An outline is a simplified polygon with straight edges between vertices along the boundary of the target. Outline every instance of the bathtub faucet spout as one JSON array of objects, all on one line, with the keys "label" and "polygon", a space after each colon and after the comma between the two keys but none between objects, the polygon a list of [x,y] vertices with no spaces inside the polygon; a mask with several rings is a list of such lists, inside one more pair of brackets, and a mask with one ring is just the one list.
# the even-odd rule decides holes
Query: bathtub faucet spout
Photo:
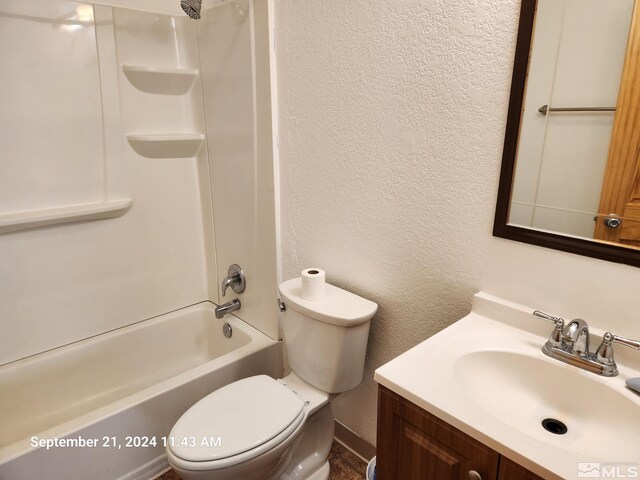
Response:
[{"label": "bathtub faucet spout", "polygon": [[216,318],[221,319],[227,314],[239,310],[241,307],[241,303],[237,298],[231,301],[216,307],[215,310],[215,314]]}]

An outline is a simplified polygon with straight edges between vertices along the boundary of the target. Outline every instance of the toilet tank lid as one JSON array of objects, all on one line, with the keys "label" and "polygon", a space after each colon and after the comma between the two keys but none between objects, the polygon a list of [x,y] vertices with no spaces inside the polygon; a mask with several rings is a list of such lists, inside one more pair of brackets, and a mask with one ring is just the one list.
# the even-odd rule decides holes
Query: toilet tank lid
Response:
[{"label": "toilet tank lid", "polygon": [[286,307],[294,310],[316,320],[339,326],[350,327],[362,324],[370,320],[377,310],[378,304],[352,293],[327,283],[324,299],[316,301],[305,300],[301,295],[301,278],[294,278],[280,284],[279,290]]}]

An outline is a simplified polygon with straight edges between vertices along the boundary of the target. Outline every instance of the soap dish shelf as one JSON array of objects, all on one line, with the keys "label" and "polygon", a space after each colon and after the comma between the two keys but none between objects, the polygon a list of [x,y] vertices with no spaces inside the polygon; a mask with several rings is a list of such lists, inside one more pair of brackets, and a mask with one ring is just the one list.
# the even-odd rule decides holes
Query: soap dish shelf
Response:
[{"label": "soap dish shelf", "polygon": [[182,133],[178,134],[128,134],[127,137],[129,143],[135,152],[146,158],[190,158],[195,156],[198,152],[204,140],[204,134],[198,133]]},{"label": "soap dish shelf", "polygon": [[114,218],[124,215],[130,208],[132,204],[132,199],[123,199],[65,206],[52,208],[37,209],[4,214],[0,214],[0,235],[18,231],[63,224]]},{"label": "soap dish shelf", "polygon": [[192,87],[198,75],[198,69],[178,68],[170,68],[124,64],[123,63],[122,68],[126,77],[135,88],[147,93],[169,95],[182,95],[188,92]]}]

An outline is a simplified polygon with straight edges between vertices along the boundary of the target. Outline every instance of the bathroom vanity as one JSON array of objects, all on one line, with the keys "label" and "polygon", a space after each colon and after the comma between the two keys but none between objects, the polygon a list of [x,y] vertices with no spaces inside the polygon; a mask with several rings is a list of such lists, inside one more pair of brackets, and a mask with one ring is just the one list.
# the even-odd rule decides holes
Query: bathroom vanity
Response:
[{"label": "bathroom vanity", "polygon": [[[575,480],[599,467],[616,474],[607,478],[634,478],[640,465],[640,430],[640,396],[625,387],[625,380],[640,376],[640,353],[623,346],[614,346],[618,375],[606,377],[551,357],[542,347],[555,338],[553,325],[533,313],[534,308],[513,303],[481,292],[475,295],[472,313],[379,368],[375,374],[379,389],[377,445],[378,480],[533,480]],[[590,329],[593,347],[606,335],[593,324]],[[566,349],[565,331],[561,348]]]},{"label": "bathroom vanity", "polygon": [[380,385],[378,400],[377,466],[379,478],[383,480],[443,479],[460,480],[543,480],[543,478],[526,469],[411,402]]}]

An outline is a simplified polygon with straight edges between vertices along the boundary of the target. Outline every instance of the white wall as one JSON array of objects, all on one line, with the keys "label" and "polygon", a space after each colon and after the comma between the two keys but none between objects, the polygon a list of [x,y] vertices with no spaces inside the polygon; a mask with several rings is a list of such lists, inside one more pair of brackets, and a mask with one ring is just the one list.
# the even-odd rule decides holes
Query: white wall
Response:
[{"label": "white wall", "polygon": [[[640,268],[622,265],[496,238],[492,238],[488,253],[488,269],[481,290],[567,318],[584,318],[594,330],[602,332],[609,330],[617,334],[638,339],[640,335],[640,296],[637,289],[640,284]],[[639,354],[623,347],[616,347],[616,355]]]},{"label": "white wall", "polygon": [[[100,5],[119,7],[147,12],[180,17],[184,17],[185,14],[180,5],[180,0],[97,0],[90,2]],[[229,0],[206,0],[202,8],[202,12],[215,7]]]},{"label": "white wall", "polygon": [[[0,178],[0,214],[98,201],[102,199],[105,167],[101,96],[95,27],[64,24],[64,19],[77,14],[78,4],[71,2],[53,2],[42,0],[18,3],[0,0],[0,26],[3,40],[0,52],[3,71],[0,81],[0,104],[2,108],[0,119],[2,171]],[[91,6],[86,14],[91,21]]]},{"label": "white wall", "polygon": [[333,402],[337,418],[370,442],[375,442],[376,390],[372,370],[468,313],[472,296],[482,286],[491,229],[504,127],[518,11],[515,2],[376,2],[308,1],[281,1],[276,6],[282,200],[283,279],[297,276],[302,268],[315,265],[326,270],[329,281],[380,303],[379,312],[373,320],[364,383]]},{"label": "white wall", "polygon": [[[125,141],[125,133],[178,133],[191,130],[203,131],[202,103],[197,90],[182,97],[146,94],[132,86],[121,72],[120,63],[168,67],[197,67],[196,28],[185,19],[174,22],[168,17],[123,10],[97,6],[100,79],[103,87],[93,84],[98,99],[89,103],[86,95],[65,99],[50,129],[48,117],[25,108],[17,118],[32,135],[21,143],[4,128],[0,144],[16,147],[11,158],[33,162],[45,186],[54,186],[57,197],[43,195],[25,174],[14,178],[26,200],[9,208],[60,206],[52,200],[67,203],[86,200],[69,196],[88,175],[76,175],[75,162],[100,165],[97,193],[130,197],[134,204],[121,218],[61,225],[0,235],[0,364],[11,361],[208,299],[207,269],[212,260],[212,247],[205,248],[205,228],[211,228],[210,195],[200,173],[207,158],[151,159],[138,156]],[[3,43],[2,56],[11,56],[13,43],[26,44],[40,54],[29,59],[37,64],[29,71],[15,66],[3,74],[3,81],[19,82],[23,74],[30,75],[48,59],[75,42],[78,51],[83,44],[95,57],[74,56],[78,68],[97,78],[96,38],[90,21],[79,29],[61,29],[56,21],[75,17],[79,3],[53,2],[67,9],[58,13],[45,9],[28,14],[37,17],[3,16],[1,21],[25,25],[19,32],[29,32],[29,37],[12,36]],[[62,97],[69,76],[77,72],[57,61],[37,77],[44,89],[26,83],[21,95],[37,98],[46,105],[51,105],[53,94]],[[75,158],[69,159],[47,138],[59,128],[72,136],[60,144]],[[3,176],[22,165],[2,154]],[[104,143],[95,137],[95,130],[104,135]],[[2,24],[3,35],[14,31]],[[85,118],[83,109],[90,109],[93,116]],[[80,148],[87,143],[98,151]],[[9,202],[3,198],[2,213]],[[6,14],[7,2],[1,3]]]},{"label": "white wall", "polygon": [[[326,269],[330,281],[380,303],[380,309],[372,324],[364,383],[334,401],[337,419],[371,442],[375,442],[376,388],[372,370],[467,314],[473,293],[483,288],[492,293],[570,317],[580,315],[597,325],[640,338],[640,325],[633,315],[640,305],[633,288],[640,280],[640,270],[491,237],[520,2],[461,1],[352,2],[283,0],[276,5],[282,201],[283,279],[297,276],[302,268],[312,265]],[[609,302],[618,302],[609,313],[606,307]]]},{"label": "white wall", "polygon": [[[267,0],[207,3],[201,22],[190,20],[179,8],[178,0],[106,0],[94,6],[65,0],[35,0],[24,5],[0,0],[0,21],[3,38],[0,57],[7,70],[0,80],[3,109],[0,136],[0,224],[13,212],[129,198],[134,206],[121,218],[71,224],[0,234],[0,365],[208,299],[221,303],[232,297],[219,298],[219,282],[232,262],[240,263],[247,273],[248,287],[239,316],[272,337],[278,338],[276,239],[271,97],[270,35]],[[208,138],[195,156],[184,158],[145,158],[126,141],[126,134],[165,135],[204,133],[206,122]],[[202,74],[186,94],[150,93],[140,84],[136,85],[123,73],[122,64],[146,67],[200,69]],[[215,232],[212,201],[217,204]],[[220,247],[216,248],[213,234],[217,233]]]},{"label": "white wall", "polygon": [[[274,189],[274,172],[271,117],[269,46],[269,32],[266,0],[237,0],[205,11],[197,23],[210,170],[214,206],[218,286],[212,297],[217,303],[224,303],[239,297],[242,306],[236,315],[273,338],[279,338],[278,325],[276,255],[276,235]],[[230,287],[223,298],[220,285],[230,265],[238,263],[246,275],[247,286],[244,294],[236,294]]]}]

